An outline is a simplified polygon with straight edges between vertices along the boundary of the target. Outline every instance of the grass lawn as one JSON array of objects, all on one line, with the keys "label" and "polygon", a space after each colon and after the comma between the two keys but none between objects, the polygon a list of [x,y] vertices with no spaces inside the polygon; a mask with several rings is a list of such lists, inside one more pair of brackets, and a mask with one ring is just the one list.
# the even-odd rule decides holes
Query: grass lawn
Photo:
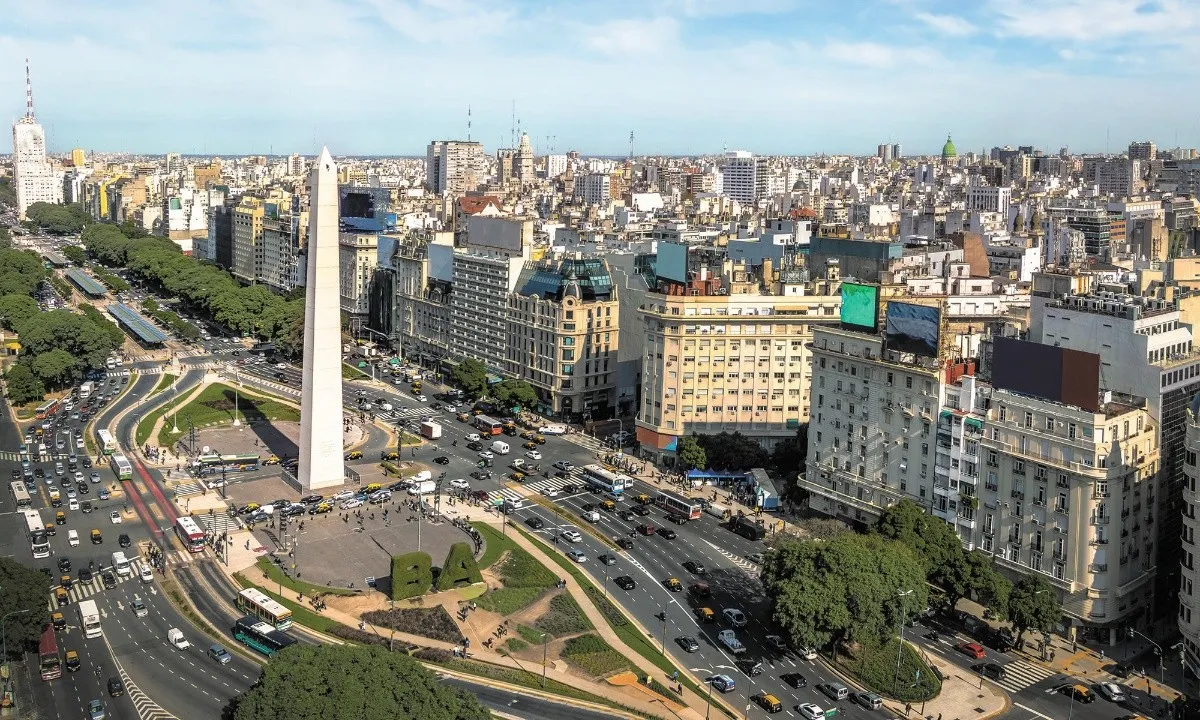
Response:
[{"label": "grass lawn", "polygon": [[138,447],[144,446],[148,440],[155,424],[160,417],[166,412],[166,407],[161,407],[144,416],[138,423],[135,429],[135,440]]},{"label": "grass lawn", "polygon": [[530,605],[538,599],[547,590],[542,587],[505,587],[491,590],[476,598],[475,602],[480,608],[506,616],[513,614]]},{"label": "grass lawn", "polygon": [[269,560],[269,556],[260,556],[256,562],[258,568],[268,576],[262,582],[272,583],[277,586],[281,585],[295,592],[301,593],[307,597],[322,594],[342,595],[344,596],[355,595],[354,591],[344,588],[336,588],[308,583],[287,577],[279,566]]},{"label": "grass lawn", "polygon": [[619,671],[631,669],[631,663],[596,634],[588,634],[567,640],[560,655],[567,661],[593,676],[606,676]]},{"label": "grass lawn", "polygon": [[551,599],[548,612],[533,623],[537,630],[546,632],[559,637],[595,629],[584,614],[581,608],[569,594],[560,594]]},{"label": "grass lawn", "polygon": [[520,638],[514,637],[505,641],[505,648],[511,652],[521,652],[529,647],[530,644]]},{"label": "grass lawn", "polygon": [[235,578],[244,587],[256,587],[292,611],[294,622],[321,632],[330,633],[339,623],[309,610],[293,601],[287,599],[279,595],[272,589],[252,582],[242,573],[235,573]]},{"label": "grass lawn", "polygon": [[359,380],[369,378],[370,375],[361,371],[355,367],[344,363],[342,365],[342,376],[343,380]]},{"label": "grass lawn", "polygon": [[[535,644],[540,645],[543,641],[543,636],[542,632],[526,625],[520,624],[517,627],[517,633],[530,644]],[[552,637],[547,639],[552,639]]]},{"label": "grass lawn", "polygon": [[[253,393],[249,394],[242,388],[237,389],[221,383],[214,383],[203,390],[187,404],[180,407],[178,413],[182,421],[184,417],[189,418],[194,426],[199,428],[230,423],[236,418],[245,423],[268,421],[299,421],[300,413],[297,408]],[[181,433],[172,433],[171,428],[164,424],[158,435],[158,445],[168,448],[188,431],[185,423],[181,422]],[[168,409],[163,412],[174,412]]]},{"label": "grass lawn", "polygon": [[490,567],[502,556],[505,551],[511,550],[518,546],[489,524],[481,522],[473,522],[472,526],[483,536],[485,543],[485,551],[477,562],[478,568],[483,569]]},{"label": "grass lawn", "polygon": [[[844,652],[838,656],[838,664],[870,689],[903,702],[921,702],[937,696],[941,688],[941,683],[910,644],[905,643],[901,654],[899,671],[897,675],[896,663],[899,639],[892,636],[884,645],[868,642],[858,644],[850,655]],[[918,669],[920,673],[920,679],[914,684]]]},{"label": "grass lawn", "polygon": [[536,671],[504,667],[468,659],[454,659],[443,663],[447,668],[469,674],[489,678],[497,681],[528,688],[539,689],[545,688],[546,692],[619,709],[644,717],[650,717],[642,713],[625,707],[606,698],[595,695],[552,679],[547,679],[544,687],[539,664]]},{"label": "grass lawn", "polygon": [[167,389],[175,382],[176,378],[175,374],[165,373],[160,376],[159,381],[149,395],[153,395]]}]

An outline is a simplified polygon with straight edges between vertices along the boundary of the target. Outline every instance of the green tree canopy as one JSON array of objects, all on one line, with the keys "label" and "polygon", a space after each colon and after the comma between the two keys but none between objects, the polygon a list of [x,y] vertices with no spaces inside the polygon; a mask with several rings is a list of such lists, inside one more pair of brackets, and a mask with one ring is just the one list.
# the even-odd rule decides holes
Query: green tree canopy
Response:
[{"label": "green tree canopy", "polygon": [[1012,588],[1008,602],[1008,617],[1016,632],[1018,644],[1022,641],[1024,632],[1030,630],[1048,631],[1062,618],[1062,609],[1057,593],[1051,584],[1042,577],[1034,575],[1023,576]]},{"label": "green tree canopy", "polygon": [[117,346],[107,328],[98,325],[86,316],[65,310],[55,310],[35,315],[19,327],[23,352],[35,357],[56,349],[62,349],[75,358],[82,368],[103,368],[106,359]]},{"label": "green tree canopy", "polygon": [[28,365],[23,362],[16,362],[4,376],[7,393],[10,402],[15,405],[22,405],[27,403],[43,401],[45,394],[45,388],[43,384],[34,374]]},{"label": "green tree canopy", "polygon": [[874,530],[886,538],[900,542],[914,551],[923,564],[929,579],[936,581],[950,566],[960,564],[965,561],[965,554],[960,540],[949,523],[928,513],[919,505],[907,498],[883,510]]},{"label": "green tree canopy", "polygon": [[46,276],[46,271],[41,260],[35,253],[26,250],[6,249],[0,249],[0,295],[13,294],[20,294],[29,295],[36,289]]},{"label": "green tree canopy", "polygon": [[30,295],[14,293],[0,296],[0,325],[9,330],[16,331],[25,321],[41,312],[40,308],[37,303]]},{"label": "green tree canopy", "polygon": [[[290,648],[276,655],[264,669],[258,683],[239,698],[233,720],[326,720],[330,718],[353,718],[357,720],[490,720],[490,712],[468,693],[439,683],[436,676],[406,654],[390,653],[379,647],[319,645]],[[45,606],[44,590],[41,595],[43,610]]]},{"label": "green tree canopy", "polygon": [[29,206],[26,210],[26,218],[42,231],[50,234],[61,235],[79,233],[90,221],[90,217],[80,204],[60,205],[38,202]]},{"label": "green tree canopy", "polygon": [[483,395],[487,388],[487,374],[485,366],[477,360],[469,358],[459,363],[453,370],[451,374],[453,380],[470,398],[477,398]]},{"label": "green tree canopy", "polygon": [[503,381],[492,388],[492,393],[503,407],[508,408],[518,405],[526,409],[534,407],[537,401],[537,394],[535,389],[527,382],[523,380],[510,380]]},{"label": "green tree canopy", "polygon": [[12,558],[0,557],[0,615],[13,613],[4,624],[5,635],[9,652],[14,655],[35,650],[42,630],[50,620],[46,597],[46,579],[42,573],[19,563]]},{"label": "green tree canopy", "polygon": [[763,586],[773,602],[773,617],[797,646],[827,646],[855,638],[882,640],[895,630],[899,622],[912,617],[927,606],[928,594],[923,565],[909,548],[880,536],[845,533],[829,540],[785,541],[767,553],[762,573]]},{"label": "green tree canopy", "polygon": [[708,464],[706,451],[697,440],[697,435],[685,435],[678,440],[676,452],[679,466],[685,471],[700,468],[706,468]]},{"label": "green tree canopy", "polygon": [[64,257],[76,265],[81,266],[86,265],[86,252],[80,245],[68,245],[63,247],[61,251]]},{"label": "green tree canopy", "polygon": [[65,350],[58,348],[42,353],[34,357],[31,367],[34,373],[46,386],[54,388],[62,388],[80,378],[80,371],[76,358]]},{"label": "green tree canopy", "polygon": [[766,467],[769,461],[769,454],[758,442],[738,432],[722,432],[717,434],[703,435],[696,435],[697,440],[704,449],[709,460],[709,467],[720,470],[747,470],[760,467]]}]

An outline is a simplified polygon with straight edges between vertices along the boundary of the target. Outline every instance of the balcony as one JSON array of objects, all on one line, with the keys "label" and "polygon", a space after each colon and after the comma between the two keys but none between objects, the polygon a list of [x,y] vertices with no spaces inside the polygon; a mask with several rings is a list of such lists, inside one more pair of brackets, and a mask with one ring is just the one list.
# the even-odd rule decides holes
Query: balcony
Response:
[{"label": "balcony", "polygon": [[1023,500],[1025,496],[1024,490],[1012,490],[1010,496],[1014,499],[1018,499]]},{"label": "balcony", "polygon": [[1090,543],[1092,545],[1107,545],[1109,541],[1107,537],[1098,537],[1100,536],[1094,538]]},{"label": "balcony", "polygon": [[1108,563],[1100,564],[1093,563],[1089,567],[1089,571],[1093,573],[1102,573],[1108,571]]},{"label": "balcony", "polygon": [[1092,515],[1090,521],[1091,525],[1107,525],[1111,520],[1111,515],[1105,514],[1103,515]]}]

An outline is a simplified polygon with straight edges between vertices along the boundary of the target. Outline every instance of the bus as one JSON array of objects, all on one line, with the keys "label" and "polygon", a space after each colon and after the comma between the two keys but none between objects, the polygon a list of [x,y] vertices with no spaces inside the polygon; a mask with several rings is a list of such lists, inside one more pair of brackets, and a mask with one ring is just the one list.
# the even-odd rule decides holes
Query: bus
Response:
[{"label": "bus", "polygon": [[39,406],[36,410],[36,419],[43,420],[53,415],[59,409],[59,400],[55,399],[52,399]]},{"label": "bus", "polygon": [[233,629],[233,634],[236,639],[249,647],[269,657],[282,650],[296,643],[296,640],[282,632],[274,629],[270,624],[260,621],[252,615],[248,615],[237,620]]},{"label": "bus", "polygon": [[117,449],[117,445],[115,440],[107,429],[101,429],[97,430],[97,435],[98,443],[102,449],[103,455],[112,455]]},{"label": "bus", "polygon": [[474,426],[483,434],[490,435],[498,435],[502,433],[503,427],[502,423],[495,419],[485,415],[476,415],[473,421]]},{"label": "bus", "polygon": [[583,480],[592,487],[611,494],[619,498],[628,489],[632,488],[633,482],[632,478],[622,474],[612,472],[599,465],[590,464],[584,466],[581,470]]},{"label": "bus", "polygon": [[10,492],[18,509],[29,508],[32,504],[32,500],[27,487],[22,481],[14,481],[10,483]]},{"label": "bus", "polygon": [[47,681],[61,677],[62,673],[61,664],[55,631],[52,625],[47,624],[39,640],[39,664],[41,679]]},{"label": "bus", "polygon": [[28,536],[31,546],[32,553],[34,558],[45,558],[50,556],[50,547],[45,525],[41,519],[39,511],[32,509],[21,510],[25,517]]},{"label": "bus", "polygon": [[132,465],[123,453],[118,450],[113,452],[110,458],[110,466],[120,481],[132,480],[133,470]]},{"label": "bus", "polygon": [[188,551],[194,553],[198,553],[203,551],[205,546],[205,534],[196,521],[190,516],[182,516],[177,519],[175,528],[178,537]]},{"label": "bus", "polygon": [[258,455],[249,454],[243,455],[228,455],[206,454],[197,457],[192,465],[200,467],[202,471],[206,469],[213,470],[219,469],[223,466],[229,471],[250,471],[259,469],[260,459]]},{"label": "bus", "polygon": [[282,631],[289,629],[293,621],[291,611],[255,587],[241,590],[236,600],[237,608],[253,616],[259,620],[270,624],[274,629]]},{"label": "bus", "polygon": [[669,514],[695,521],[701,517],[703,509],[702,504],[697,500],[665,491],[659,491],[654,503]]}]

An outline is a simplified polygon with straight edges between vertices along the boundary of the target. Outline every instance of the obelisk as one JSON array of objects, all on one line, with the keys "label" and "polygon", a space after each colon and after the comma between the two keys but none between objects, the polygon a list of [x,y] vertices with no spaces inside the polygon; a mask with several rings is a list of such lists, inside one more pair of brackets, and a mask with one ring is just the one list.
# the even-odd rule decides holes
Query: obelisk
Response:
[{"label": "obelisk", "polygon": [[327,148],[323,148],[310,173],[310,204],[305,305],[301,426],[299,449],[299,482],[306,491],[341,485],[344,481],[340,306],[339,265],[339,210],[337,170]]}]

